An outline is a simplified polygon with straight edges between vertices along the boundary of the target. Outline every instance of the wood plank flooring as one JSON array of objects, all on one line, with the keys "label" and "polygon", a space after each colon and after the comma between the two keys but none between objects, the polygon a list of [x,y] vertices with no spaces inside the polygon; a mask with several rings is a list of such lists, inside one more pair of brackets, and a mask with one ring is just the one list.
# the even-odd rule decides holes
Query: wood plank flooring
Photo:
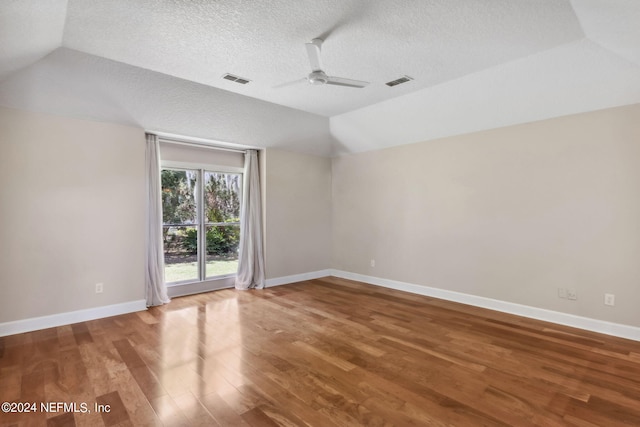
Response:
[{"label": "wood plank flooring", "polygon": [[[360,425],[383,426],[640,426],[640,343],[421,296],[395,291],[337,278],[326,278],[256,291],[225,290],[175,299],[168,305],[126,315],[0,338],[0,402],[37,403],[37,410],[30,413],[0,413],[0,426],[356,426]],[[41,410],[41,403],[61,403],[48,412]]]}]

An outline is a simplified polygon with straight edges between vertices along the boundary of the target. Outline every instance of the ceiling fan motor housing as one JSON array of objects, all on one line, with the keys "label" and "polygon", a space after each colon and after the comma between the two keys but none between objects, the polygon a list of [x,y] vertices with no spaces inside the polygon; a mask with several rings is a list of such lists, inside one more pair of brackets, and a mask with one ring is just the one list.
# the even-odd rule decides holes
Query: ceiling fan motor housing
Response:
[{"label": "ceiling fan motor housing", "polygon": [[308,79],[309,83],[313,85],[322,85],[327,83],[328,81],[328,77],[324,72],[320,71],[315,71],[310,74],[309,73]]}]

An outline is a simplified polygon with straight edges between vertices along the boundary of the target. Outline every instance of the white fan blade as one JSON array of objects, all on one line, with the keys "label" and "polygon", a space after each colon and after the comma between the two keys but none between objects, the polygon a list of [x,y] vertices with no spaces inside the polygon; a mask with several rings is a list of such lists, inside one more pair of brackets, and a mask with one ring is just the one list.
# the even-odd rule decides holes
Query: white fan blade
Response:
[{"label": "white fan blade", "polygon": [[305,76],[304,78],[299,79],[292,81],[291,81],[274,86],[272,87],[275,89],[277,89],[295,85],[300,83],[307,82],[308,82],[308,80]]},{"label": "white fan blade", "polygon": [[326,84],[358,88],[362,88],[368,85],[370,83],[368,82],[355,80],[331,76],[329,76]]},{"label": "white fan blade", "polygon": [[321,39],[313,39],[312,41],[305,44],[309,58],[311,66],[312,71],[322,71],[322,65],[320,56],[322,41]]}]

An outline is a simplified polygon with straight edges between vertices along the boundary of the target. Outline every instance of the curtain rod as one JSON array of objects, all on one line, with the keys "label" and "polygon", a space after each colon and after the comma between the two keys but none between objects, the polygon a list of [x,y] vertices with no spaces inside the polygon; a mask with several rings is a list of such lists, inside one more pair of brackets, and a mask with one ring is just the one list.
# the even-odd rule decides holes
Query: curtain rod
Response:
[{"label": "curtain rod", "polygon": [[218,150],[242,153],[246,153],[247,150],[252,149],[261,149],[258,147],[252,147],[248,146],[241,148],[237,148],[231,147],[235,144],[201,138],[189,137],[161,132],[147,130],[146,132],[157,135],[157,136],[160,141],[172,144],[189,146],[201,148],[206,148]]}]

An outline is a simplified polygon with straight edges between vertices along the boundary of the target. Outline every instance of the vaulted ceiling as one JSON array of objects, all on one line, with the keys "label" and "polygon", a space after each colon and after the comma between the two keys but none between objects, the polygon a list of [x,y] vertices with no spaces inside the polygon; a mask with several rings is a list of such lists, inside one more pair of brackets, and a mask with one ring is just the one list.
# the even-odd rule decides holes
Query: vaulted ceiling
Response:
[{"label": "vaulted ceiling", "polygon": [[[636,0],[544,0],[529,1],[407,0],[234,0],[207,1],[163,0],[7,0],[0,3],[0,104],[10,106],[134,124],[151,129],[262,146],[279,146],[324,155],[369,150],[604,108],[640,102],[640,2]],[[281,86],[304,77],[311,71],[304,43],[318,37],[324,39],[322,57],[326,74],[368,81],[369,85],[361,89],[327,85],[313,86],[305,82]],[[251,80],[245,86],[222,78],[226,72]],[[392,88],[384,83],[406,75],[414,80]]]}]

